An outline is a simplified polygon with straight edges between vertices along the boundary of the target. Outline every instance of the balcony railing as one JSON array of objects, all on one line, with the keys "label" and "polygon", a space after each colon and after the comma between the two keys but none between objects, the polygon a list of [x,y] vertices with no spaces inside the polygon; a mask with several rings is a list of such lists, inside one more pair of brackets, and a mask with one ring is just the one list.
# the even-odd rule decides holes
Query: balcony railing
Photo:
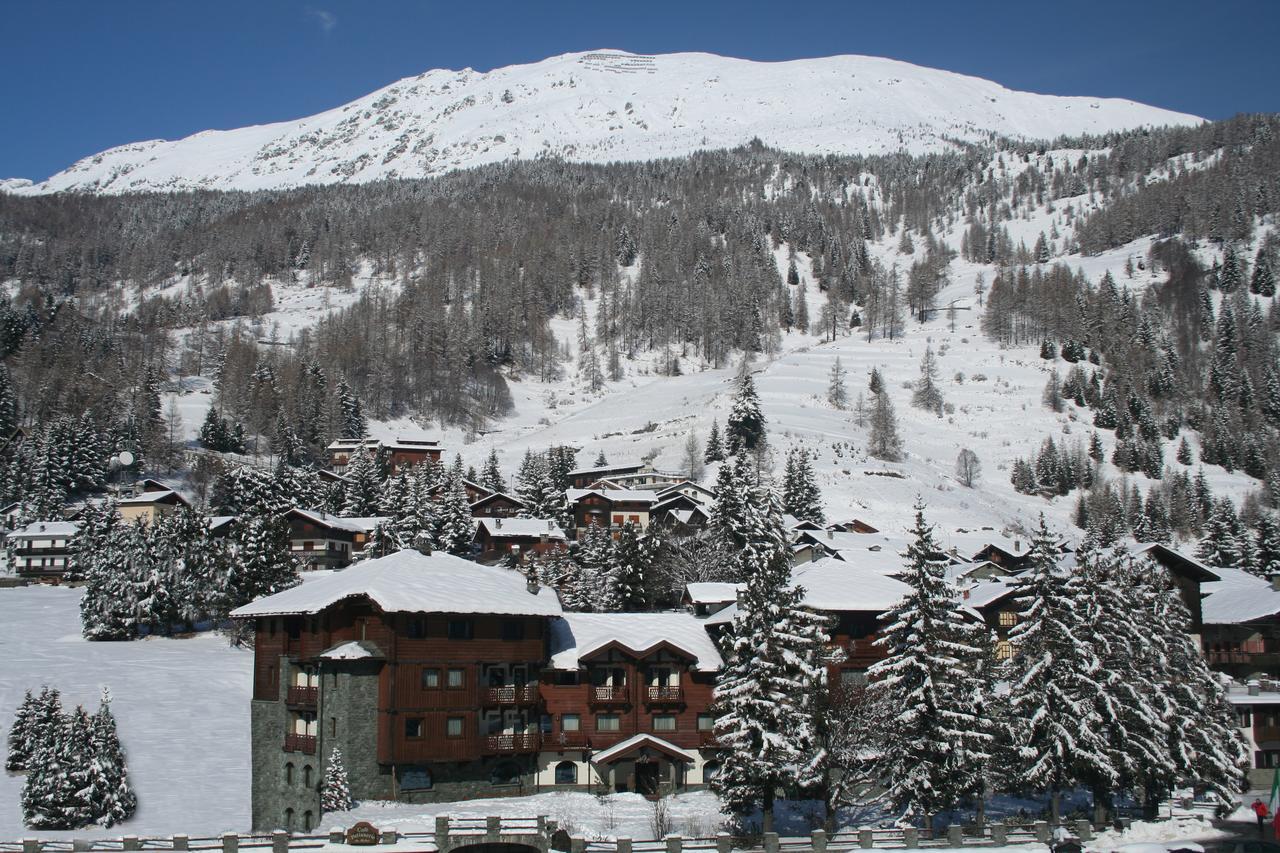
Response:
[{"label": "balcony railing", "polygon": [[646,695],[648,703],[680,703],[684,701],[683,692],[682,688],[678,686],[648,686]]},{"label": "balcony railing", "polygon": [[479,700],[482,705],[503,705],[536,704],[540,698],[537,684],[520,686],[510,685],[480,687],[479,692]]},{"label": "balcony railing", "polygon": [[487,753],[505,753],[536,752],[540,750],[541,744],[541,735],[534,733],[527,733],[523,734],[510,734],[490,735],[486,737],[484,746]]},{"label": "balcony railing", "polygon": [[561,732],[545,736],[544,743],[547,747],[561,750],[572,749],[584,749],[590,747],[590,741],[585,731],[572,731],[570,732]]},{"label": "balcony railing", "polygon": [[631,701],[627,684],[620,686],[595,686],[591,687],[590,700],[593,705],[614,705],[627,704]]},{"label": "balcony railing", "polygon": [[305,686],[293,685],[289,687],[287,695],[287,703],[292,705],[315,706],[318,700],[318,687],[312,686]]},{"label": "balcony railing", "polygon": [[307,754],[315,754],[317,746],[317,737],[312,735],[286,734],[285,739],[284,750],[288,752],[301,752]]}]

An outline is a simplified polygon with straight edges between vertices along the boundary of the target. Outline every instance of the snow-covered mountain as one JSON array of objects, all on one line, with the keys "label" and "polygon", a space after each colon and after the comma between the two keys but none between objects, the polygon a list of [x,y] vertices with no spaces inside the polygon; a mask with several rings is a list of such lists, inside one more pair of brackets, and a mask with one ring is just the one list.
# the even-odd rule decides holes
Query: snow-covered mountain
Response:
[{"label": "snow-covered mountain", "polygon": [[1050,96],[1013,91],[986,80],[882,58],[849,56],[766,63],[695,53],[644,56],[609,50],[561,55],[534,64],[505,67],[488,72],[435,70],[398,82],[344,106],[303,119],[223,131],[210,130],[176,141],[152,140],[117,147],[82,160],[38,185],[22,180],[0,181],[0,191],[28,194],[67,191],[115,193],[195,189],[247,190],[429,176],[492,162],[548,156],[591,162],[649,159],[737,145],[755,138],[781,149],[804,153],[920,152],[995,134],[1039,139],[1150,126],[1199,123],[1199,118],[1119,99]]}]

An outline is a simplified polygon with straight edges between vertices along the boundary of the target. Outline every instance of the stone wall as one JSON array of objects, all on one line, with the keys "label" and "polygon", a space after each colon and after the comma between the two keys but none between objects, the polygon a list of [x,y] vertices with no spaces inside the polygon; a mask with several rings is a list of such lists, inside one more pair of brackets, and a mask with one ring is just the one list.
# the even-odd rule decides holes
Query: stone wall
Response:
[{"label": "stone wall", "polygon": [[[275,701],[255,700],[251,702],[252,808],[252,824],[255,831],[268,831],[278,829],[302,830],[309,811],[311,827],[317,826],[320,818],[319,786],[322,774],[319,750],[315,755],[284,751],[284,738],[289,729],[289,713],[284,700],[293,675],[288,658],[282,657],[280,661],[280,693]],[[291,808],[293,812],[293,826],[287,826],[287,813]]]}]

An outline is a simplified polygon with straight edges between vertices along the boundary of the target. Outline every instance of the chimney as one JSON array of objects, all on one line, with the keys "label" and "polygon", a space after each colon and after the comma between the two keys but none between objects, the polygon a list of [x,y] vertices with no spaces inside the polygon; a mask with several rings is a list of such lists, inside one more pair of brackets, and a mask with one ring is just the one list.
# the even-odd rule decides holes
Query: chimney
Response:
[{"label": "chimney", "polygon": [[1022,544],[1020,540],[1015,540],[1014,545],[1014,549],[1016,553],[1022,550]]},{"label": "chimney", "polygon": [[1272,572],[1269,576],[1272,589],[1275,590],[1280,591],[1280,572]]},{"label": "chimney", "polygon": [[500,529],[502,526],[502,521],[501,517],[494,517],[494,523],[495,529]]},{"label": "chimney", "polygon": [[1251,680],[1247,682],[1247,691],[1249,696],[1260,696],[1260,683],[1256,680]]},{"label": "chimney", "polygon": [[548,531],[552,531],[554,528],[554,520],[548,518],[547,523],[547,527]]},{"label": "chimney", "polygon": [[533,574],[526,575],[526,584],[527,590],[530,594],[537,595],[540,590],[540,586],[536,578]]},{"label": "chimney", "polygon": [[828,528],[827,533],[827,537],[829,540],[833,539],[834,533],[834,531]]}]

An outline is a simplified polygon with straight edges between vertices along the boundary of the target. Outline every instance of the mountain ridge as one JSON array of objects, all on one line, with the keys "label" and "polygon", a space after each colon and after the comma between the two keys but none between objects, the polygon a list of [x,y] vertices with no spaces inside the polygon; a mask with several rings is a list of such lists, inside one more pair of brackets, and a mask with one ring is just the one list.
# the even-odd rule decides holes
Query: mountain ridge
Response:
[{"label": "mountain ridge", "polygon": [[754,139],[784,150],[810,154],[920,153],[999,136],[1037,139],[1203,121],[1197,117],[1119,99],[1045,95],[1015,91],[984,79],[885,58],[850,55],[765,63],[697,52],[645,55],[606,49],[557,55],[534,63],[501,67],[488,71],[434,69],[393,83],[342,106],[303,118],[226,130],[206,130],[180,139],[131,142],[87,157],[38,184],[19,179],[0,180],[0,191],[29,195],[63,191],[117,193],[154,191],[279,189],[311,184],[364,183],[381,179],[429,177],[494,162],[551,156],[585,163],[653,159],[739,145]]}]

